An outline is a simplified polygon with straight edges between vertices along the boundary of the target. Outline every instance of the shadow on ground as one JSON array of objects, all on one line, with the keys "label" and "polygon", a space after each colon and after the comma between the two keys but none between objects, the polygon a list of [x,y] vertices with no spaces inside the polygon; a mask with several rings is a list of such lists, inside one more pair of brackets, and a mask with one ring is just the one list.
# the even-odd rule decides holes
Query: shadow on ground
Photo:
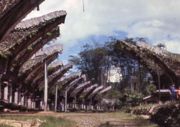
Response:
[{"label": "shadow on ground", "polygon": [[106,124],[102,124],[98,127],[158,127],[156,126],[150,125],[149,121],[148,124],[146,121],[145,123],[140,121],[110,121],[108,122],[104,123]]}]

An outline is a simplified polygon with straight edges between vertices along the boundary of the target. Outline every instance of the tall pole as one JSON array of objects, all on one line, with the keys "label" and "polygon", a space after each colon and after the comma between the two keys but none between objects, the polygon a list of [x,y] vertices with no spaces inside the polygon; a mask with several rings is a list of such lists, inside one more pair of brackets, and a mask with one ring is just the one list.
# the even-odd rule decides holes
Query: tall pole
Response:
[{"label": "tall pole", "polygon": [[[139,78],[140,84],[138,85],[141,85],[137,88],[141,88],[142,86],[142,72],[140,62],[140,58],[138,62],[139,66]],[[138,89],[138,93],[140,90],[141,89]],[[137,89],[136,87],[135,89]]]},{"label": "tall pole", "polygon": [[47,67],[47,63],[45,60],[44,65],[44,111],[47,111],[48,109],[48,80]]},{"label": "tall pole", "polygon": [[68,90],[65,90],[65,102],[64,107],[64,111],[67,112],[67,94]]},{"label": "tall pole", "polygon": [[2,99],[2,84],[1,80],[2,78],[2,74],[0,74],[0,99]]},{"label": "tall pole", "polygon": [[55,112],[57,112],[57,105],[58,93],[58,85],[54,86],[56,87],[55,90],[56,88],[55,93]]},{"label": "tall pole", "polygon": [[160,79],[160,74],[158,69],[157,68],[157,73],[158,81],[158,85],[159,95],[158,93],[159,97],[158,95],[159,103],[161,99],[160,90],[161,85],[159,84],[161,84]]},{"label": "tall pole", "polygon": [[160,94],[160,90],[161,84],[160,86],[161,83],[160,78],[160,74],[159,69],[157,63],[155,66],[156,68],[157,74],[157,78],[158,82],[157,80],[158,84],[158,90],[159,94],[158,95],[158,100],[160,104],[161,95]]},{"label": "tall pole", "polygon": [[85,11],[85,7],[84,0],[82,0],[83,10],[84,13]]}]

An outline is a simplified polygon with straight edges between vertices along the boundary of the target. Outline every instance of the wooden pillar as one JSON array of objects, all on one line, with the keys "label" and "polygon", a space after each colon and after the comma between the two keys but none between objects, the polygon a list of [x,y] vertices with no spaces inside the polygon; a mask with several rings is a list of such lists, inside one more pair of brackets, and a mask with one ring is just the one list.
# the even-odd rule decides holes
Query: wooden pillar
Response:
[{"label": "wooden pillar", "polygon": [[13,103],[13,92],[12,83],[9,87],[9,103]]},{"label": "wooden pillar", "polygon": [[2,74],[0,74],[0,99],[2,99]]},{"label": "wooden pillar", "polygon": [[21,100],[20,104],[23,106],[25,106],[25,97],[22,93]]},{"label": "wooden pillar", "polygon": [[7,103],[9,99],[8,96],[8,86],[7,84],[4,88],[4,98],[3,98]]},{"label": "wooden pillar", "polygon": [[32,109],[32,101],[30,96],[28,99],[28,109]]},{"label": "wooden pillar", "polygon": [[36,108],[35,101],[33,99],[31,108],[34,109]]},{"label": "wooden pillar", "polygon": [[77,97],[75,95],[74,107],[76,110],[77,108]]},{"label": "wooden pillar", "polygon": [[161,87],[160,74],[159,70],[157,68],[157,72],[158,84],[158,88],[159,92],[158,96],[159,104],[161,101],[161,96],[160,91]]},{"label": "wooden pillar", "polygon": [[65,90],[65,100],[64,107],[64,111],[67,112],[67,94],[68,90]]},{"label": "wooden pillar", "polygon": [[19,99],[18,101],[19,95],[19,93],[17,89],[14,94],[14,103],[17,104],[18,104],[18,103]]},{"label": "wooden pillar", "polygon": [[55,93],[55,112],[57,112],[57,106],[58,94],[58,85],[54,86],[56,87],[55,90],[56,88]]},{"label": "wooden pillar", "polygon": [[44,65],[44,83],[45,81],[44,88],[44,111],[47,111],[48,109],[48,80],[47,67],[47,63],[45,60]]},{"label": "wooden pillar", "polygon": [[40,101],[40,108],[41,110],[45,108],[44,107],[43,101]]},{"label": "wooden pillar", "polygon": [[27,95],[24,95],[24,105],[27,109],[28,107],[28,100]]}]

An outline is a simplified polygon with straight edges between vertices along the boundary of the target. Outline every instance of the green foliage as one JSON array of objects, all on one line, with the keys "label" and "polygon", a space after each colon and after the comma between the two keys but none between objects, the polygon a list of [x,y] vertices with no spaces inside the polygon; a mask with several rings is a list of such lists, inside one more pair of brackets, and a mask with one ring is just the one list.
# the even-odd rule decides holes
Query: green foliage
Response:
[{"label": "green foliage", "polygon": [[7,56],[4,52],[0,51],[0,57],[3,58],[7,58]]},{"label": "green foliage", "polygon": [[143,95],[142,94],[138,92],[134,92],[134,93],[127,94],[127,103],[128,103],[132,106],[134,106],[139,105],[143,98]]},{"label": "green foliage", "polygon": [[158,124],[162,127],[180,127],[180,105],[177,101],[177,103],[173,102],[169,102],[171,103],[167,103],[162,105],[157,106],[156,109],[153,114],[151,118],[153,122],[154,122]]},{"label": "green foliage", "polygon": [[50,36],[53,34],[50,32],[48,32],[47,35]]},{"label": "green foliage", "polygon": [[112,99],[117,99],[122,97],[122,95],[120,91],[112,89],[113,90],[108,91],[106,95],[105,94],[105,98]]},{"label": "green foliage", "polygon": [[46,121],[47,122],[43,124],[39,127],[73,127],[74,123],[68,120],[61,119],[59,118],[51,117],[47,117],[45,119]]},{"label": "green foliage", "polygon": [[[23,121],[32,120],[39,119],[43,121],[46,121],[39,127],[74,127],[73,124],[74,126],[74,122],[67,120],[55,117],[49,116],[35,116],[37,117],[33,116],[29,116],[17,115],[18,116],[14,115],[1,115],[0,118],[3,119],[18,120]],[[3,125],[1,126],[0,124],[0,127],[10,127],[12,126]]]},{"label": "green foliage", "polygon": [[166,48],[166,45],[162,43],[160,43],[156,45],[158,46],[156,47],[162,48]]},{"label": "green foliage", "polygon": [[151,84],[147,86],[146,89],[147,93],[149,94],[153,94],[156,90],[157,89],[155,85],[153,84]]},{"label": "green foliage", "polygon": [[13,127],[8,125],[2,124],[0,124],[0,127]]},{"label": "green foliage", "polygon": [[28,50],[32,50],[32,45],[31,45],[27,47]]},{"label": "green foliage", "polygon": [[101,78],[100,80],[101,73],[101,69],[108,64],[106,64],[106,57],[108,52],[107,51],[104,47],[97,47],[93,48],[92,46],[87,44],[87,45],[84,46],[82,51],[80,52],[78,57],[76,56],[71,56],[71,57],[70,61],[77,65],[77,68],[82,71],[82,73],[86,74],[89,80],[90,79],[94,82],[92,83],[97,83],[101,84]]}]

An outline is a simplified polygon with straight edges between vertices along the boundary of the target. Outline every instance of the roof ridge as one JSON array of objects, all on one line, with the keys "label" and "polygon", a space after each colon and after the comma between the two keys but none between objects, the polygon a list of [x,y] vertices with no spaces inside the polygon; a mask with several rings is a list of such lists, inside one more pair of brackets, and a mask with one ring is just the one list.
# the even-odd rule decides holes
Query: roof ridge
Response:
[{"label": "roof ridge", "polygon": [[29,19],[26,20],[19,23],[15,28],[16,29],[25,29],[37,26],[49,20],[53,20],[54,19],[62,16],[66,16],[67,15],[66,11],[60,10],[62,11],[55,11],[41,16]]}]

